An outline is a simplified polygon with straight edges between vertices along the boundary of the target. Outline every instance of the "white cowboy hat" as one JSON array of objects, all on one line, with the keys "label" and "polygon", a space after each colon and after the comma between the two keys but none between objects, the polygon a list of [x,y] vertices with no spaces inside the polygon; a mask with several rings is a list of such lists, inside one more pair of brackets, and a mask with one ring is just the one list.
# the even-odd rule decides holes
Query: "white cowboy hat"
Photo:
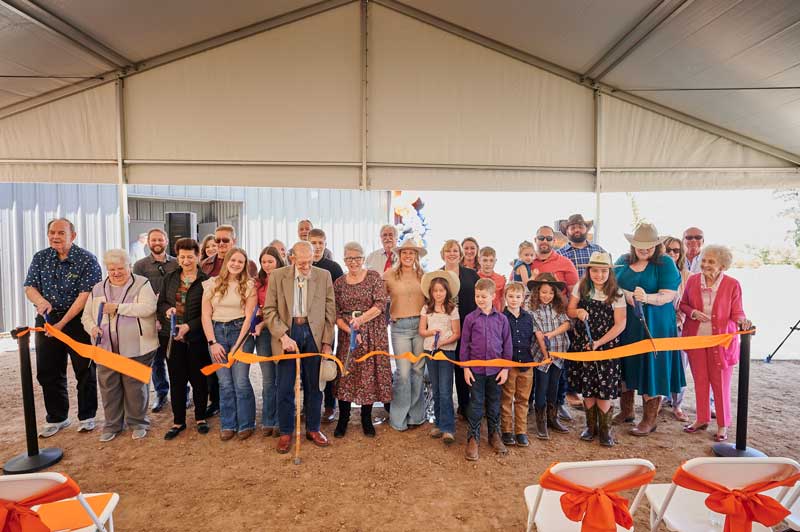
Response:
[{"label": "white cowboy hat", "polygon": [[427,254],[427,250],[425,248],[417,246],[414,243],[411,239],[407,239],[399,246],[394,248],[393,251],[399,258],[401,250],[413,250],[417,252],[419,257],[423,257]]},{"label": "white cowboy hat", "polygon": [[575,266],[577,267],[586,268],[592,267],[599,268],[611,268],[620,267],[613,264],[609,253],[596,251],[591,254],[591,255],[588,263]]},{"label": "white cowboy hat", "polygon": [[319,390],[324,392],[327,382],[335,380],[338,373],[338,365],[332,360],[324,358],[321,358],[319,373]]},{"label": "white cowboy hat", "polygon": [[457,275],[453,272],[442,270],[436,270],[424,274],[421,280],[421,289],[425,297],[429,297],[430,284],[434,279],[439,278],[446,280],[449,286],[450,292],[453,298],[457,297],[460,287],[460,281]]},{"label": "white cowboy hat", "polygon": [[656,228],[653,224],[647,223],[640,223],[636,228],[633,235],[625,233],[624,236],[634,248],[643,249],[648,249],[656,246],[662,243],[667,237],[665,236],[659,236]]}]

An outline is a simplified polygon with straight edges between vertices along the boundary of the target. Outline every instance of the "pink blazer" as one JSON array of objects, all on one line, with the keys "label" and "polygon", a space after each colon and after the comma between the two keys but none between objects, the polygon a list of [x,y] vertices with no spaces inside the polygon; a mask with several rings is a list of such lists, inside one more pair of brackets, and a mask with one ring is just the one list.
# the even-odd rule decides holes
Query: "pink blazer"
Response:
[{"label": "pink blazer", "polygon": [[[739,282],[730,276],[725,275],[720,283],[712,309],[711,321],[712,335],[735,332],[738,328],[737,321],[745,317],[742,305],[742,294]],[[693,310],[703,311],[703,301],[701,291],[701,273],[691,275],[686,282],[685,289],[680,304],[680,310],[685,313],[686,319],[683,327],[682,336],[697,336],[700,321],[690,318]],[[720,346],[711,349],[717,364],[724,368],[735,365],[739,360],[739,337],[736,335],[728,347]]]}]

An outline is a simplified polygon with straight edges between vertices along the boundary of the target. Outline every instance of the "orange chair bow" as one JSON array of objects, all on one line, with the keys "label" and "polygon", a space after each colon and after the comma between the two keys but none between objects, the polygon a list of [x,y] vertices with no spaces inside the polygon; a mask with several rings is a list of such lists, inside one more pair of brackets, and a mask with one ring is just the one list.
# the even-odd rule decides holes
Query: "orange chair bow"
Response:
[{"label": "orange chair bow", "polygon": [[575,522],[581,522],[581,532],[616,532],[616,524],[628,529],[634,524],[628,508],[628,500],[616,492],[642,486],[649,483],[655,475],[655,471],[648,471],[639,475],[625,478],[608,484],[599,488],[591,488],[573,483],[552,472],[552,465],[541,477],[539,483],[542,488],[551,490],[564,492],[560,499],[562,509],[566,517]]},{"label": "orange chair bow", "polygon": [[696,476],[680,466],[673,477],[673,482],[677,485],[691,490],[709,494],[705,501],[705,505],[712,511],[725,515],[724,532],[751,532],[753,520],[767,527],[771,527],[782,521],[790,512],[773,498],[759,493],[781,486],[791,486],[800,480],[800,473],[783,480],[759,482],[740,489],[729,489],[724,486]]},{"label": "orange chair bow", "polygon": [[52,488],[39,493],[20,501],[11,501],[0,499],[0,532],[50,532],[50,528],[43,523],[40,516],[30,507],[46,503],[57,501],[78,495],[81,490],[71,478],[67,477],[67,481]]}]

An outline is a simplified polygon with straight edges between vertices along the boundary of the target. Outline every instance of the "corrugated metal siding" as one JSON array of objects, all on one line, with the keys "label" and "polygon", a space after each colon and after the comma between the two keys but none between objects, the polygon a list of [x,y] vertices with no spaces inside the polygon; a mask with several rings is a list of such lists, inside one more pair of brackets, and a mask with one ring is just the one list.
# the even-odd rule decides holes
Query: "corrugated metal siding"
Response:
[{"label": "corrugated metal siding", "polygon": [[0,330],[7,330],[20,325],[33,325],[34,313],[33,308],[24,297],[23,285],[29,265],[35,252],[48,246],[46,228],[48,221],[57,217],[66,217],[75,224],[77,233],[76,244],[91,251],[99,257],[107,250],[119,246],[120,228],[117,187],[113,185],[41,184],[11,184],[0,184],[0,284],[0,297],[2,301],[2,314],[0,318]]},{"label": "corrugated metal siding", "polygon": [[[236,187],[208,187],[153,185],[128,186],[129,202],[137,212],[130,212],[130,220],[160,220],[165,210],[198,212],[198,222],[217,216],[230,218],[238,216],[241,209],[239,241],[251,255],[256,254],[275,237],[290,245],[296,240],[296,226],[300,219],[307,218],[327,233],[329,246],[340,263],[344,243],[351,240],[359,241],[368,253],[379,246],[379,227],[389,219],[389,193],[378,191]],[[25,298],[22,286],[33,254],[47,246],[46,225],[51,218],[62,216],[73,220],[78,232],[76,243],[101,257],[106,250],[120,246],[120,226],[117,188],[113,185],[73,185],[1,183],[0,189],[0,330],[7,330],[16,326],[33,323],[34,311]]]}]

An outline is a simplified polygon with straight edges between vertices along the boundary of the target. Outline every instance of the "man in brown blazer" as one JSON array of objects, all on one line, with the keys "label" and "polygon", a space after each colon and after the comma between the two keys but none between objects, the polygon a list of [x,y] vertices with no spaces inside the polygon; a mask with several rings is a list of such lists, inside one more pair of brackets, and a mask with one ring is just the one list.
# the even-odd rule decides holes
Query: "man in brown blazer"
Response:
[{"label": "man in brown blazer", "polygon": [[[270,331],[273,353],[331,353],[334,339],[335,309],[334,292],[330,274],[326,270],[312,266],[313,256],[312,246],[307,241],[300,241],[292,247],[294,264],[271,272],[263,312],[266,325]],[[280,433],[277,449],[279,453],[288,453],[294,429],[295,403],[294,398],[295,360],[288,360],[277,363],[277,405]],[[301,370],[306,409],[306,437],[318,446],[328,446],[328,440],[320,431],[322,392],[319,388],[320,357],[301,358]]]}]

